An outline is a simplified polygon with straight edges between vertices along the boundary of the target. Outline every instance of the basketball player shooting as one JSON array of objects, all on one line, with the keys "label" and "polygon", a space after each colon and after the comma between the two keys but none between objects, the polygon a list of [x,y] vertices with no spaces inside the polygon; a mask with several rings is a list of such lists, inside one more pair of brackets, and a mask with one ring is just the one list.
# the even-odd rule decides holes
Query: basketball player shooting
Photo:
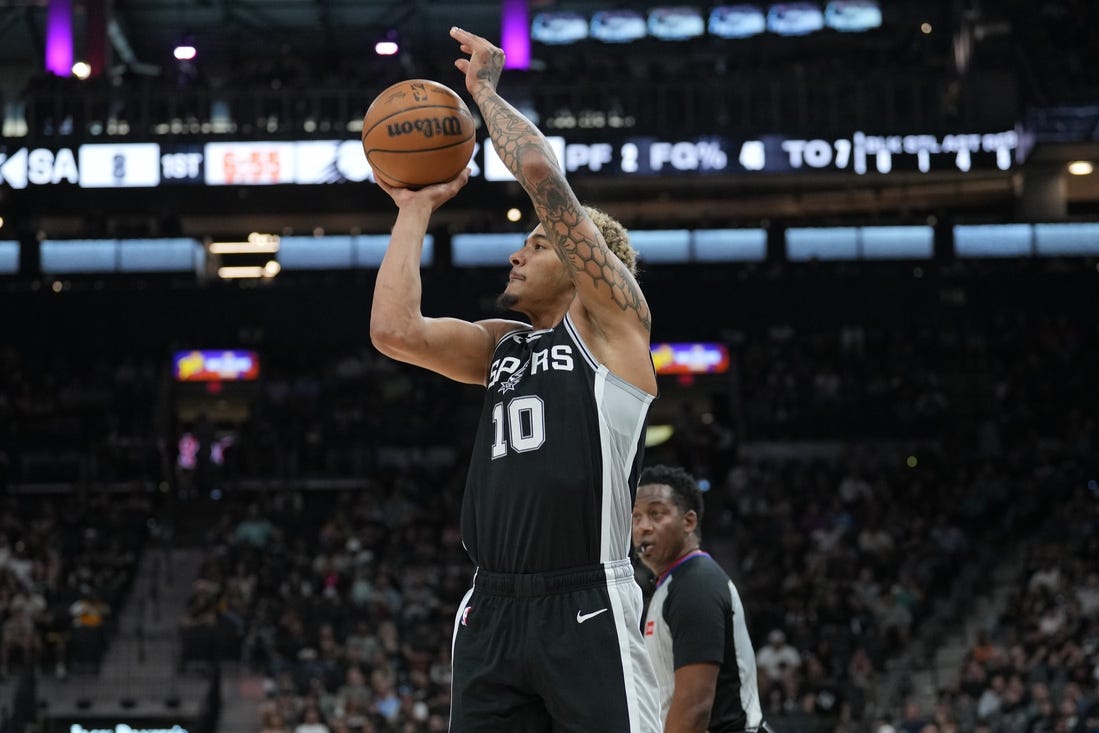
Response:
[{"label": "basketball player shooting", "polygon": [[530,323],[496,318],[475,322],[422,316],[419,260],[431,213],[466,185],[468,171],[449,182],[412,191],[379,183],[399,207],[390,242],[378,273],[371,316],[371,341],[385,355],[488,390],[473,447],[461,515],[461,539],[477,567],[473,584],[457,612],[454,631],[451,731],[568,731],[572,733],[653,733],[661,729],[655,677],[640,632],[641,596],[629,559],[633,496],[642,459],[644,424],[657,387],[649,350],[651,315],[634,275],[635,257],[624,228],[608,215],[580,205],[543,134],[496,92],[504,61],[503,51],[480,37],[454,27],[450,33],[464,56],[455,61],[502,160],[528,194],[540,222],[509,258],[511,269],[499,304],[525,316]]}]

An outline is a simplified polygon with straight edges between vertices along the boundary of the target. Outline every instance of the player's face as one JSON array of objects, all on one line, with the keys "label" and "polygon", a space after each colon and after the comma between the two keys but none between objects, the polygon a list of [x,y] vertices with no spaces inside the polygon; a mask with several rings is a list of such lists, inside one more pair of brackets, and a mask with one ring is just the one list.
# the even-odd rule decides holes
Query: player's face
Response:
[{"label": "player's face", "polygon": [[660,574],[676,560],[688,551],[688,543],[691,539],[697,520],[693,510],[684,514],[673,498],[673,490],[665,484],[646,484],[638,488],[632,515],[632,537],[634,546],[642,562],[655,573]]},{"label": "player's face", "polygon": [[500,304],[506,308],[518,310],[537,309],[550,302],[559,300],[563,293],[573,290],[564,264],[545,235],[543,227],[540,223],[527,237],[521,248],[509,256],[510,270],[507,284],[499,299]]}]

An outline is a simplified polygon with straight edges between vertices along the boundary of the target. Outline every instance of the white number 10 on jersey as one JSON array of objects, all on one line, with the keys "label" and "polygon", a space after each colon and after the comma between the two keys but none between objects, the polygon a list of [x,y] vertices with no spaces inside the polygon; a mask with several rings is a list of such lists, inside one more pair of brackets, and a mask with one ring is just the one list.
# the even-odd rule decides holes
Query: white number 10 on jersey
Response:
[{"label": "white number 10 on jersey", "polygon": [[491,452],[492,460],[505,456],[510,448],[516,452],[528,452],[539,448],[545,443],[545,427],[544,404],[538,396],[521,396],[508,401],[506,406],[501,402],[495,404],[492,411],[493,431],[494,436]]}]

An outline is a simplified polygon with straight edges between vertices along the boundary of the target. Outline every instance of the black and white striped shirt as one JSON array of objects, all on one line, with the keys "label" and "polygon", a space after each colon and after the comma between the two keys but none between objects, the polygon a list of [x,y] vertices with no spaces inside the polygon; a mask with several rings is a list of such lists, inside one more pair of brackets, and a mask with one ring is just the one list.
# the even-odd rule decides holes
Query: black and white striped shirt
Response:
[{"label": "black and white striped shirt", "polygon": [[754,648],[749,637],[743,607],[736,587],[719,565],[706,552],[696,551],[679,558],[660,578],[649,605],[644,626],[644,636],[658,679],[662,718],[666,719],[674,690],[675,670],[689,664],[712,663],[719,665],[719,669],[709,729],[713,733],[722,733],[755,729],[763,723],[758,693]]}]

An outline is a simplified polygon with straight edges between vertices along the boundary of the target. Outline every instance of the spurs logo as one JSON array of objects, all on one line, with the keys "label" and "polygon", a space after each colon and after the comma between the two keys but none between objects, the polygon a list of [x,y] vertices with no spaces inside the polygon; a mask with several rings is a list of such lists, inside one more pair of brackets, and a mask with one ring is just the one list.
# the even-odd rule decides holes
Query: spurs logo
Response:
[{"label": "spurs logo", "polygon": [[516,389],[530,362],[528,360],[519,370],[515,372],[506,380],[500,383],[499,388],[499,393],[505,393]]}]

